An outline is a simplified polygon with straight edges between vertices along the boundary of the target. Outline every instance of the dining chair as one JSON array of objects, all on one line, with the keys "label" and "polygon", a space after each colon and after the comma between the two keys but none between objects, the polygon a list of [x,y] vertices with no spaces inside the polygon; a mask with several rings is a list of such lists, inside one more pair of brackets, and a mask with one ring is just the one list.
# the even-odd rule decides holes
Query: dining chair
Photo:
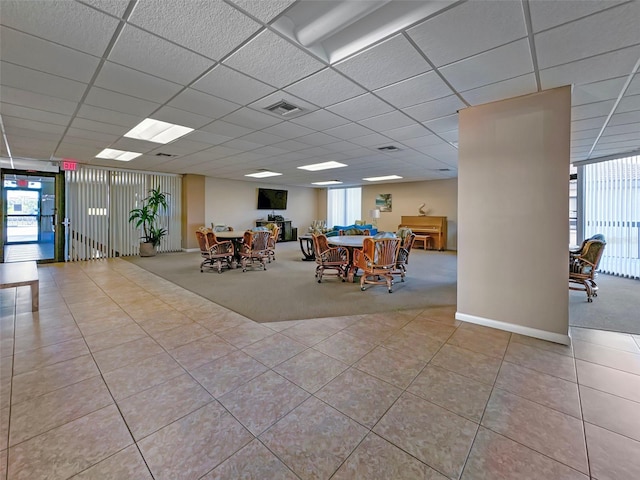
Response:
[{"label": "dining chair", "polygon": [[354,250],[354,265],[363,271],[360,282],[361,290],[365,291],[365,284],[386,285],[389,293],[392,293],[393,276],[393,272],[396,267],[399,252],[401,245],[401,239],[396,237],[372,238],[368,237],[363,240],[363,246],[362,250]]},{"label": "dining chair", "polygon": [[249,264],[252,268],[258,264],[266,271],[266,265],[265,261],[269,259],[268,244],[271,233],[267,230],[261,231],[244,231],[243,240],[240,249],[240,254],[242,269],[244,273]]},{"label": "dining chair", "polygon": [[265,226],[270,230],[270,236],[268,244],[268,254],[269,252],[268,260],[269,264],[273,259],[275,262],[275,252],[276,244],[278,241],[280,233],[280,227],[274,223],[270,223]]},{"label": "dining chair", "polygon": [[414,242],[416,237],[409,229],[409,233],[404,236],[401,246],[399,250],[395,268],[392,273],[395,275],[400,275],[401,282],[403,282],[406,275],[406,265],[408,265],[409,256]]},{"label": "dining chair", "polygon": [[218,273],[222,273],[222,267],[232,268],[235,252],[233,242],[229,241],[218,241],[213,230],[204,228],[196,231],[197,240],[200,248],[201,256],[204,260],[201,262],[200,271],[203,272],[205,267],[215,269],[217,269]]},{"label": "dining chair", "polygon": [[318,283],[321,283],[325,270],[333,270],[333,274],[341,278],[345,283],[349,267],[349,252],[347,248],[343,247],[329,247],[326,235],[322,234],[313,234],[313,240],[315,255],[315,260],[317,264],[315,273]]}]

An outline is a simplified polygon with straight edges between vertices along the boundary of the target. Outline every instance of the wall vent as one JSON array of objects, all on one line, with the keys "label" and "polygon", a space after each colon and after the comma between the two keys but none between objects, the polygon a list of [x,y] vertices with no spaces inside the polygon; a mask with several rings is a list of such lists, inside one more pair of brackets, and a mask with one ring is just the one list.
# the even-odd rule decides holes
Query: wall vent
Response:
[{"label": "wall vent", "polygon": [[283,101],[277,102],[277,103],[267,107],[265,109],[277,115],[282,116],[288,116],[302,112],[301,108],[282,100]]}]

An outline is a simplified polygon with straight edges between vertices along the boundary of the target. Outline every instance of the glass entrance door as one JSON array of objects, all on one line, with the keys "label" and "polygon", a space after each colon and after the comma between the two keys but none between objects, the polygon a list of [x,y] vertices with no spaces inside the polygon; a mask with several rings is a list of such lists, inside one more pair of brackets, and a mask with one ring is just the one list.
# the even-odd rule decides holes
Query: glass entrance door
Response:
[{"label": "glass entrance door", "polygon": [[6,217],[6,244],[27,243],[37,243],[40,239],[40,191],[16,188],[18,189],[6,189],[6,204],[7,208]]},{"label": "glass entrance door", "polygon": [[65,210],[61,198],[65,197],[59,193],[64,182],[62,174],[45,172],[38,173],[16,170],[3,170],[1,171],[2,187],[2,210],[0,218],[0,229],[2,240],[0,244],[0,262],[14,262],[34,260],[41,262],[61,261],[64,237],[59,234],[65,230],[58,224],[59,220],[57,212]]}]

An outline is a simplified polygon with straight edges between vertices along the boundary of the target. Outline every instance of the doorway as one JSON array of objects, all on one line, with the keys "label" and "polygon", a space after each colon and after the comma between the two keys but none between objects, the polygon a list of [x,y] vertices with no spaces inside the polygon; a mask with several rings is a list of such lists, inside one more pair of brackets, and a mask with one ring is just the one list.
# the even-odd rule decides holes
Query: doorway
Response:
[{"label": "doorway", "polygon": [[58,212],[64,212],[60,192],[64,184],[62,174],[13,170],[3,170],[1,175],[2,191],[2,208],[0,257],[4,263],[34,260],[40,263],[63,261],[62,255],[64,238],[61,227],[58,223]]}]

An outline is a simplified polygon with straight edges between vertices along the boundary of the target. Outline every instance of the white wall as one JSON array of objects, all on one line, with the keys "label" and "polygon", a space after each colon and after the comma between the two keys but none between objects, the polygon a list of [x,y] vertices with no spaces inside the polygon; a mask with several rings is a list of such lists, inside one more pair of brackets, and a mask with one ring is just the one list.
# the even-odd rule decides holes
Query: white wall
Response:
[{"label": "white wall", "polygon": [[362,189],[362,219],[369,221],[369,211],[375,208],[375,199],[378,194],[392,193],[392,212],[381,212],[380,217],[377,222],[379,230],[388,231],[396,231],[403,215],[419,215],[419,206],[424,203],[427,215],[436,216],[446,216],[448,224],[447,250],[457,250],[458,212],[458,187],[457,178],[452,179],[372,185],[365,185]]},{"label": "white wall", "polygon": [[461,227],[458,234],[458,301],[456,318],[562,343],[568,343],[568,217],[571,96],[570,87],[563,87],[539,93],[464,109],[459,116],[458,216]]},{"label": "white wall", "polygon": [[235,230],[244,230],[254,227],[256,219],[266,219],[271,210],[257,210],[257,191],[259,187],[280,189],[288,190],[287,210],[276,210],[275,214],[284,216],[287,220],[292,220],[292,226],[297,227],[299,235],[306,230],[317,215],[317,194],[316,189],[310,188],[283,186],[253,182],[236,181],[206,177],[205,184],[205,222],[208,227],[211,223],[231,225]]}]

